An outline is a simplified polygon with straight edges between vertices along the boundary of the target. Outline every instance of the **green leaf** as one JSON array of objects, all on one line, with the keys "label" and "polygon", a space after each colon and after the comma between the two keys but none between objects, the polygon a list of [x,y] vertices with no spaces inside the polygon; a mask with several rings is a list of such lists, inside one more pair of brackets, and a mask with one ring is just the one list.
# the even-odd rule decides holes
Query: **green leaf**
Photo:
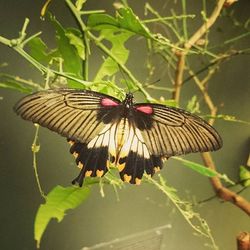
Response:
[{"label": "green leaf", "polygon": [[200,113],[200,109],[198,108],[200,108],[199,103],[197,99],[197,96],[195,95],[191,98],[192,99],[188,101],[187,107],[187,111],[191,112],[192,113]]},{"label": "green leaf", "polygon": [[[128,32],[118,32],[116,28],[114,29],[105,29],[101,31],[101,37],[111,42],[112,46],[110,50],[111,53],[118,59],[120,63],[125,64],[128,58],[129,54],[129,50],[125,47],[124,43],[131,37],[132,33]],[[112,58],[108,57],[106,58],[105,58],[103,63],[99,69],[94,80],[96,82],[103,80],[104,77],[110,77],[120,70],[118,65]]]},{"label": "green leaf", "polygon": [[216,171],[213,170],[208,168],[205,166],[188,160],[178,157],[174,157],[174,159],[175,159],[182,162],[184,165],[188,167],[205,176],[209,177],[213,177],[219,175]]},{"label": "green leaf", "polygon": [[146,37],[147,38],[152,38],[152,36],[148,28],[140,21],[139,17],[134,14],[131,8],[127,7],[126,8],[124,7],[125,8],[120,8],[118,11],[117,19],[119,24],[121,28],[128,30],[137,34],[139,34]]},{"label": "green leaf", "polygon": [[[56,32],[56,39],[58,50],[63,60],[63,68],[64,72],[80,79],[82,79],[82,60],[76,48],[76,39],[73,39],[74,41],[72,46],[72,38],[73,36],[72,29],[64,29],[60,23],[51,15],[50,14],[50,19],[55,28]],[[82,88],[85,87],[81,84],[72,80],[68,80],[68,86],[74,88]],[[70,35],[71,39],[68,39]],[[78,44],[78,50],[79,48],[79,42]]]},{"label": "green leaf", "polygon": [[87,0],[77,0],[75,4],[78,11],[80,11],[82,8],[84,4]]},{"label": "green leaf", "polygon": [[121,7],[117,12],[117,17],[116,19],[109,15],[105,14],[93,14],[89,16],[88,22],[88,26],[93,28],[97,30],[101,30],[104,28],[112,28],[117,27],[117,28],[126,30],[133,33],[141,35],[147,38],[153,38],[149,30],[133,12],[131,8],[127,7]]},{"label": "green leaf", "polygon": [[34,38],[30,40],[27,44],[28,50],[29,50],[29,54],[35,59],[41,63],[48,64],[50,64],[49,63],[51,59],[51,54],[50,56],[48,52],[48,48],[46,45],[42,40],[40,37],[34,37]]},{"label": "green leaf", "polygon": [[107,14],[103,14],[102,13],[98,14],[93,14],[89,16],[87,24],[88,24],[88,27],[93,28],[97,29],[95,30],[109,29],[113,27],[119,27],[119,25],[115,18]]},{"label": "green leaf", "polygon": [[218,173],[218,172],[198,163],[193,162],[179,157],[172,157],[175,159],[182,162],[184,165],[190,168],[203,175],[208,177],[212,177],[216,176],[228,183],[232,185],[235,185],[235,183],[226,176],[228,175]]},{"label": "green leaf", "polygon": [[85,60],[85,47],[83,42],[83,38],[81,36],[80,32],[78,30],[74,29],[67,29],[67,30],[65,34],[68,38],[69,39],[69,43],[75,47],[79,56],[82,60]]},{"label": "green leaf", "polygon": [[10,75],[3,74],[1,75],[0,76],[0,88],[3,88],[15,90],[25,93],[31,93],[33,89],[31,86],[28,86],[23,82],[19,80],[19,77],[10,76]]},{"label": "green leaf", "polygon": [[37,246],[39,249],[41,239],[44,232],[50,220],[54,218],[61,222],[64,217],[67,210],[75,208],[81,204],[88,196],[90,191],[88,187],[81,187],[83,188],[73,186],[67,187],[57,186],[46,196],[46,200],[45,204],[40,205],[36,215],[34,227],[34,237],[37,242]]},{"label": "green leaf", "polygon": [[249,187],[250,185],[250,170],[248,169],[246,169],[248,168],[244,166],[240,166],[240,171],[239,169],[240,173],[239,171],[240,180],[242,183],[244,187]]}]

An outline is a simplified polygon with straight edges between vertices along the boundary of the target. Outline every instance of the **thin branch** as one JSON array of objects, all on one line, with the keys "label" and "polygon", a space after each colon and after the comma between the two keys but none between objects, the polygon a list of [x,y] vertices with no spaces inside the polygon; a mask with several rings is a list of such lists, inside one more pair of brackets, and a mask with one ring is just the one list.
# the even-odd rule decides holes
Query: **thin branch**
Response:
[{"label": "thin branch", "polygon": [[[175,80],[173,98],[178,103],[180,98],[180,94],[183,82],[183,76],[185,68],[185,58],[188,52],[203,35],[207,33],[207,32],[215,22],[217,19],[226,0],[218,0],[216,5],[210,17],[206,19],[206,21],[191,37],[184,45],[185,51],[176,51],[177,60]],[[239,195],[234,192],[223,186],[219,178],[217,177],[211,177],[210,180],[216,194],[219,197],[226,201],[229,201],[241,209],[250,216],[250,203],[245,199]],[[212,68],[204,78],[203,80],[199,80],[199,78],[190,69],[189,72],[193,78],[196,84],[202,93],[204,100],[210,111],[211,116],[213,117],[216,115],[217,109],[208,93],[206,88],[206,84],[214,73],[216,68]],[[207,167],[216,171],[216,167],[209,152],[201,154],[204,163]],[[209,123],[213,124],[214,120],[210,119]],[[218,59],[221,60],[222,58]]]},{"label": "thin branch", "polygon": [[32,144],[33,160],[33,167],[38,188],[40,193],[42,197],[46,200],[46,196],[42,189],[38,174],[37,165],[36,155],[39,151],[40,147],[37,143],[38,139],[39,125],[35,124],[36,129],[34,139]]},{"label": "thin branch", "polygon": [[[223,186],[219,178],[215,176],[215,177],[210,178],[211,183],[217,196],[224,200],[224,201],[228,201],[232,203],[238,207],[242,210],[249,215],[250,215],[250,203],[245,199],[242,196],[238,195],[234,192]],[[216,170],[216,167],[213,161],[210,153],[206,152],[201,154],[204,164],[211,169]]]},{"label": "thin branch", "polygon": [[215,22],[220,14],[221,11],[226,0],[218,0],[214,9],[212,13],[205,23],[197,30],[189,40],[185,43],[184,47],[188,50],[208,31]]},{"label": "thin branch", "polygon": [[179,102],[182,83],[183,81],[183,77],[185,66],[185,58],[190,49],[194,46],[197,41],[206,33],[215,22],[217,19],[223,7],[225,0],[218,0],[216,5],[212,13],[208,19],[206,21],[193,35],[184,45],[185,51],[176,51],[176,55],[178,59],[176,70],[175,79],[175,89],[173,93],[173,98],[177,103]]}]

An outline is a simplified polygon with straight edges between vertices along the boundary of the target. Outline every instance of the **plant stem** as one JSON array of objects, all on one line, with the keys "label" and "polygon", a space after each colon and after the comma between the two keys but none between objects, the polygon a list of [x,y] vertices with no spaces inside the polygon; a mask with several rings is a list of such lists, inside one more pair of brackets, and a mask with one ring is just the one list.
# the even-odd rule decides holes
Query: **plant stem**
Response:
[{"label": "plant stem", "polygon": [[39,178],[38,173],[36,159],[36,154],[38,153],[39,149],[39,145],[37,143],[38,139],[39,125],[35,124],[36,129],[34,139],[32,144],[33,160],[33,167],[34,171],[37,184],[39,191],[42,197],[46,200],[46,196],[42,189]]},{"label": "plant stem", "polygon": [[80,27],[83,32],[85,32],[88,37],[89,38],[95,42],[96,46],[100,48],[103,52],[115,61],[120,67],[123,71],[131,80],[145,96],[147,100],[152,101],[153,99],[149,94],[144,88],[143,86],[133,75],[124,64],[122,64],[119,60],[104,44],[100,42],[98,38],[87,29],[81,18],[81,14],[70,0],[65,0],[68,6],[74,15],[77,20]]}]

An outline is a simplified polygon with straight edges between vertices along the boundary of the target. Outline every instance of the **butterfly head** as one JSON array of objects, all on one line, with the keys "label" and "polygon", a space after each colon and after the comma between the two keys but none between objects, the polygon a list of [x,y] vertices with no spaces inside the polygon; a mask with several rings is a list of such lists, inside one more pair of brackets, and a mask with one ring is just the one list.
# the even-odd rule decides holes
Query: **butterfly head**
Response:
[{"label": "butterfly head", "polygon": [[130,93],[127,93],[125,98],[123,102],[126,108],[130,108],[133,104],[133,98],[134,98],[133,94],[129,92]]}]

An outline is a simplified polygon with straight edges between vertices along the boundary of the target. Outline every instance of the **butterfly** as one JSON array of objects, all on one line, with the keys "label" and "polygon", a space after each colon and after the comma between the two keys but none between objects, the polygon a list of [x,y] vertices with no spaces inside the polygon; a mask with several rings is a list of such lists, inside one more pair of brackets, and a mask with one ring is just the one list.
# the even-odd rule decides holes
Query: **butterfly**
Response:
[{"label": "butterfly", "polygon": [[199,152],[214,151],[222,147],[222,139],[215,129],[205,121],[199,117],[179,108],[168,107],[164,105],[151,103],[136,103],[134,102],[132,93],[127,93],[125,99],[121,101],[111,96],[88,90],[66,89],[49,89],[51,90],[40,91],[27,96],[22,99],[15,105],[14,109],[23,119],[31,121],[58,133],[67,138],[71,146],[70,151],[75,157],[77,165],[80,169],[80,174],[71,182],[82,186],[85,177],[101,177],[105,175],[111,166],[116,166],[119,171],[121,180],[134,184],[140,184],[144,173],[152,176],[163,167],[163,160],[167,159],[172,156],[195,152]]}]

